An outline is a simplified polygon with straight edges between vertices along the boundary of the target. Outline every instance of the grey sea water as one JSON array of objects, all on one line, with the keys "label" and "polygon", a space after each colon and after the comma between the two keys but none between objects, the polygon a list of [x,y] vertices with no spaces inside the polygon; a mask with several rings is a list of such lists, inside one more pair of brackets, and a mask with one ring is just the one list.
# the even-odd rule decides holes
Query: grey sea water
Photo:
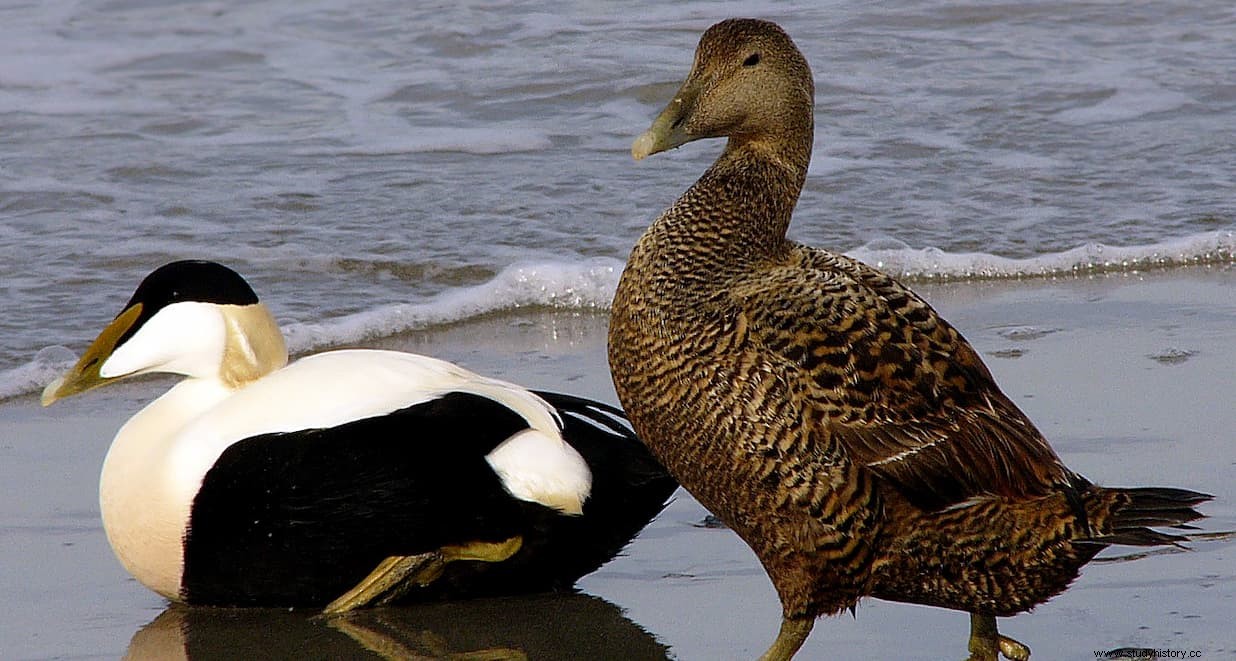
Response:
[{"label": "grey sea water", "polygon": [[686,74],[698,34],[710,23],[735,13],[772,18],[787,28],[813,64],[817,85],[816,157],[791,234],[800,240],[848,251],[911,277],[993,277],[1232,260],[1236,219],[1236,12],[1230,2],[896,2],[660,3],[233,1],[112,0],[87,2],[7,3],[0,7],[0,284],[6,313],[0,319],[0,398],[32,391],[68,353],[46,347],[81,347],[153,267],[175,258],[221,259],[247,275],[291,331],[294,349],[331,346],[522,305],[605,308],[628,250],[647,223],[706,168],[721,144],[696,144],[636,165],[626,150]]}]

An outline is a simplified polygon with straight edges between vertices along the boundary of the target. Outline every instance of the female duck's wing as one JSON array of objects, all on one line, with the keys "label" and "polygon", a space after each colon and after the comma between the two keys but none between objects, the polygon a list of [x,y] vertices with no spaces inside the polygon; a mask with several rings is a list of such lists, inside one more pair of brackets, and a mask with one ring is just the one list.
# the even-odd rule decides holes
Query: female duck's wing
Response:
[{"label": "female duck's wing", "polygon": [[887,275],[857,261],[823,251],[793,245],[786,260],[757,270],[730,289],[753,339],[782,360],[791,377],[807,390],[826,433],[841,442],[851,460],[888,480],[920,507],[935,509],[985,494],[1030,498],[1072,484],[1075,479],[1026,416],[998,389],[989,371],[967,341],[918,296]]}]

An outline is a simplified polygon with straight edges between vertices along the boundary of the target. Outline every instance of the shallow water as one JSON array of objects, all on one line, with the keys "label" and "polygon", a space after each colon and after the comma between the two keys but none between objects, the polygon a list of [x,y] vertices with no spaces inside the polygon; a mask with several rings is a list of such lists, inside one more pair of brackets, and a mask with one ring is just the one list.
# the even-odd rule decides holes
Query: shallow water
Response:
[{"label": "shallow water", "polygon": [[[332,346],[390,334],[519,305],[606,307],[622,261],[644,226],[706,167],[721,145],[699,143],[636,165],[626,151],[685,74],[700,30],[737,9],[721,3],[505,3],[417,5],[389,0],[290,2],[113,0],[76,3],[10,3],[0,8],[0,276],[7,310],[0,323],[0,398],[34,390],[50,373],[31,364],[38,350],[59,344],[79,350],[103,320],[115,314],[137,281],[161,262],[188,257],[219,258],[253,279],[284,323],[302,325],[294,347]],[[742,11],[781,21],[813,63],[817,84],[817,152],[792,234],[922,277],[1069,272],[1097,265],[1127,271],[1180,261],[1230,262],[1236,246],[1236,86],[1236,14],[1227,0],[1102,4],[1069,1],[1003,4],[901,0],[883,3],[799,2],[746,4]]]}]

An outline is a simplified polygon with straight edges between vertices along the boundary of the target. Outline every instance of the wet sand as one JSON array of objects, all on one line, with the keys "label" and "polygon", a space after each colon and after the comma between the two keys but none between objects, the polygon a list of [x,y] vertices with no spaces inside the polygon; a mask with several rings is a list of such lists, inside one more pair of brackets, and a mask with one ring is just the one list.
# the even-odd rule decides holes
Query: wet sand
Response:
[{"label": "wet sand", "polygon": [[[520,650],[530,658],[743,659],[757,656],[775,635],[780,610],[771,587],[752,553],[728,530],[698,526],[706,513],[683,492],[622,556],[580,582],[583,596],[498,599],[376,612],[328,625],[295,612],[168,609],[167,603],[128,577],[113,558],[100,527],[96,491],[99,466],[117,426],[170,382],[156,379],[122,384],[41,409],[32,395],[0,403],[0,594],[7,603],[0,625],[0,658],[6,659],[168,657],[218,658],[227,649],[274,658],[378,658],[382,652],[411,659],[485,650]],[[1102,485],[1175,485],[1213,493],[1203,525],[1209,532],[1236,528],[1236,271],[1231,266],[1082,279],[919,285],[919,289],[981,351],[1002,387],[1043,430],[1069,466]],[[1236,658],[1236,541],[1221,538],[1195,542],[1189,552],[1157,552],[1131,562],[1119,560],[1129,549],[1108,550],[1067,592],[1031,613],[1001,621],[1002,631],[1031,645],[1038,660],[1095,658],[1094,652],[1123,646],[1200,652],[1203,659]],[[368,344],[433,354],[519,383],[615,401],[605,366],[604,315],[529,310]],[[867,600],[850,616],[820,620],[800,659],[959,659],[964,657],[968,618],[946,610]]]}]

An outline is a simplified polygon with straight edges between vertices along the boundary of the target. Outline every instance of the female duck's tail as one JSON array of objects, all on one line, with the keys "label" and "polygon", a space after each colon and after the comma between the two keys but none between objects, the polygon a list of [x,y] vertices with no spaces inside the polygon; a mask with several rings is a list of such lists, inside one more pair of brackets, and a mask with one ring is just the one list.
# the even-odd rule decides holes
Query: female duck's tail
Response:
[{"label": "female duck's tail", "polygon": [[1076,541],[1106,545],[1115,544],[1137,546],[1179,545],[1190,540],[1188,535],[1159,531],[1154,528],[1167,528],[1186,531],[1197,529],[1189,523],[1205,516],[1194,508],[1212,499],[1211,495],[1183,489],[1162,487],[1112,488],[1108,487],[1092,487],[1088,495],[1086,511],[1096,533]]}]

